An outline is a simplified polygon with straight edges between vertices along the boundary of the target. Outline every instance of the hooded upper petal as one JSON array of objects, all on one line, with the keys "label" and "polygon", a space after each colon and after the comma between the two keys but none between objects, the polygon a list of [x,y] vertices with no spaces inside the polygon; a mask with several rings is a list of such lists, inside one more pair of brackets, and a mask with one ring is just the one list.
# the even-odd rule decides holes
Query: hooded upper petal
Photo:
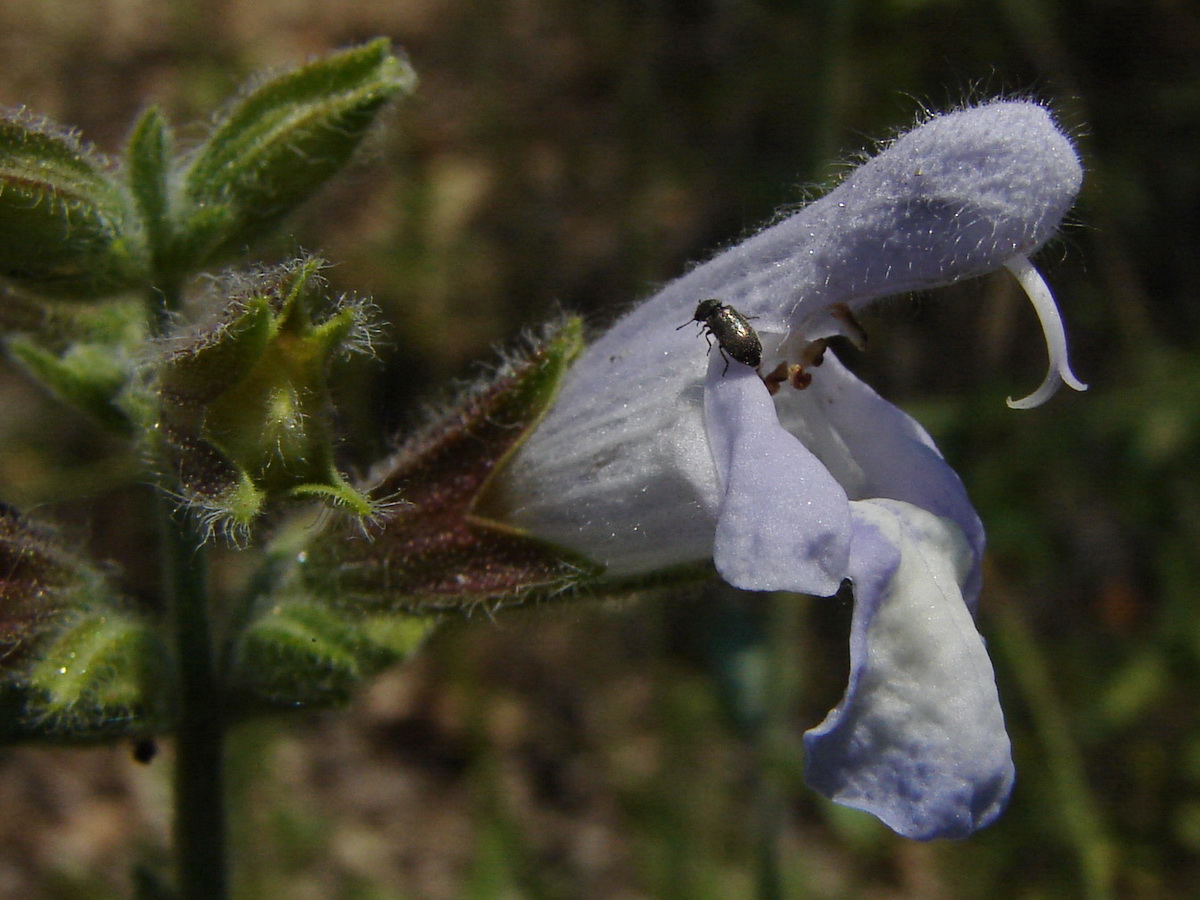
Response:
[{"label": "hooded upper petal", "polygon": [[855,603],[850,642],[851,674],[845,697],[821,725],[805,734],[806,778],[809,785],[836,802],[871,812],[900,834],[917,839],[964,837],[991,822],[1003,809],[1013,786],[1014,770],[990,660],[960,593],[973,554],[955,525],[909,504],[893,501],[857,501],[853,503],[854,531],[849,572],[854,584]]}]

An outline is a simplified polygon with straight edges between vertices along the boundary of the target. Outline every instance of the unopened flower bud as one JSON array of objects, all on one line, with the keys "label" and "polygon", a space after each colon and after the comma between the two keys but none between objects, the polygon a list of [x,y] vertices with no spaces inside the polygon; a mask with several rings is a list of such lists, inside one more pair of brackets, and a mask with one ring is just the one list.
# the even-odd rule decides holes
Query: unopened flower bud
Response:
[{"label": "unopened flower bud", "polygon": [[341,354],[370,347],[371,307],[361,301],[341,300],[324,319],[313,320],[323,282],[318,274],[322,261],[309,259],[251,276],[235,287],[219,323],[176,343],[158,371],[159,429],[172,454],[182,486],[214,526],[236,535],[249,527],[269,499],[314,497],[359,516],[371,515],[375,507],[344,480],[335,467],[330,426],[331,402],[327,380],[332,359]]}]

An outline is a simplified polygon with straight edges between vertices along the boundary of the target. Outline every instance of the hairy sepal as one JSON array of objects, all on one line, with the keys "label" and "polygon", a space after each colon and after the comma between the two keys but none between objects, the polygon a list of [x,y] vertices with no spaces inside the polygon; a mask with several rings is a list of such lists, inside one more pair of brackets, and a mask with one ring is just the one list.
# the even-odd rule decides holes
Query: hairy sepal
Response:
[{"label": "hairy sepal", "polygon": [[553,401],[563,374],[582,349],[581,321],[569,319],[537,341],[528,354],[505,363],[491,380],[478,386],[379,467],[369,496],[391,506],[382,521],[367,533],[333,521],[315,536],[301,554],[297,577],[309,593],[350,609],[400,613],[469,611],[481,605],[489,609],[542,600],[585,588],[598,580],[602,570],[577,555],[524,534],[496,518],[493,479]]},{"label": "hairy sepal", "polygon": [[199,509],[213,529],[237,537],[245,535],[271,500],[314,500],[356,518],[373,517],[377,508],[338,472],[333,455],[332,403],[328,381],[332,360],[369,345],[361,336],[370,331],[373,306],[354,300],[325,301],[320,259],[308,258],[236,279],[215,289],[227,292],[224,314],[215,325],[174,339],[159,366],[155,388],[159,408],[158,431],[171,453],[187,502]]}]

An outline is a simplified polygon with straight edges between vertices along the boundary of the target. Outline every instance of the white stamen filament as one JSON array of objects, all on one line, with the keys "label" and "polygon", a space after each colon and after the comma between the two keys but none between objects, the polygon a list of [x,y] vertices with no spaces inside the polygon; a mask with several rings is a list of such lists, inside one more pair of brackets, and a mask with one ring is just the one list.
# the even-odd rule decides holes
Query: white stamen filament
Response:
[{"label": "white stamen filament", "polygon": [[1007,399],[1008,407],[1018,409],[1029,409],[1042,405],[1055,394],[1063,382],[1076,391],[1085,391],[1088,387],[1074,375],[1069,364],[1065,331],[1054,297],[1041,275],[1023,255],[1006,261],[1005,265],[1014,275],[1032,303],[1040,321],[1046,342],[1049,361],[1048,370],[1042,383],[1033,393],[1019,400]]}]

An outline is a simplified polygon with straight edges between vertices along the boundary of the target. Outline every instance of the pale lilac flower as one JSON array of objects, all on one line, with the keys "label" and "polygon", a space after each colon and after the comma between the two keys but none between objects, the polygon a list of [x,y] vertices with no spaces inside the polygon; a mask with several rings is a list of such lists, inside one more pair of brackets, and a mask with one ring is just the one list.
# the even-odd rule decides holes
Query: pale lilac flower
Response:
[{"label": "pale lilac flower", "polygon": [[[1046,401],[1061,382],[1083,390],[1069,369],[1062,326],[1052,295],[1026,258],[1053,236],[1079,189],[1082,173],[1075,150],[1041,106],[1027,102],[996,102],[932,118],[850,173],[833,192],[688,273],[624,316],[573,365],[550,411],[506,467],[503,490],[510,524],[605,565],[608,576],[639,576],[709,559],[726,582],[741,589],[832,595],[846,578],[855,586],[850,682],[844,700],[806,739],[808,781],[839,803],[871,811],[899,833],[917,838],[962,837],[991,821],[1006,804],[1014,773],[991,666],[972,619],[979,588],[984,532],[959,480],[919,424],[875,394],[828,352],[819,368],[811,365],[821,338],[854,331],[852,312],[883,296],[942,285],[1007,267],[1029,294],[1046,333],[1050,364],[1044,384],[1016,407]],[[784,383],[773,397],[759,372],[707,349],[693,327],[676,330],[711,296],[749,316],[763,342],[762,376],[784,364],[805,364],[812,383],[802,391]]]}]

